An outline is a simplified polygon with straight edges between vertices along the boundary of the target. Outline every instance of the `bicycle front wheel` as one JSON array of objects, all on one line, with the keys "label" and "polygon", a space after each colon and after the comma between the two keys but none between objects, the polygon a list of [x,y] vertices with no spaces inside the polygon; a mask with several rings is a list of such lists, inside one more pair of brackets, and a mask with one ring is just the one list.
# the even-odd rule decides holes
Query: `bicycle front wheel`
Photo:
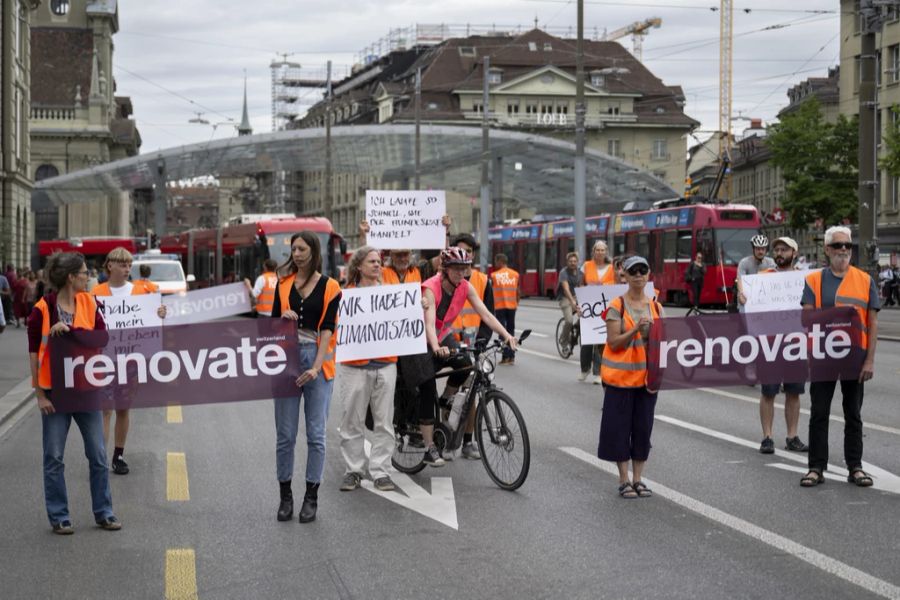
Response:
[{"label": "bicycle front wheel", "polygon": [[416,474],[425,468],[424,457],[425,448],[418,431],[411,429],[398,429],[395,435],[395,447],[391,458],[391,462],[394,468],[402,473],[411,474]]},{"label": "bicycle front wheel", "polygon": [[569,358],[573,352],[573,348],[571,344],[570,336],[563,336],[566,322],[565,318],[561,318],[557,324],[555,342],[556,340],[556,345],[559,355],[564,359]]},{"label": "bicycle front wheel", "polygon": [[476,420],[476,438],[486,470],[496,485],[506,490],[516,490],[526,481],[530,465],[530,445],[526,425],[519,409],[508,395],[498,390],[490,390],[484,397],[478,408]]}]

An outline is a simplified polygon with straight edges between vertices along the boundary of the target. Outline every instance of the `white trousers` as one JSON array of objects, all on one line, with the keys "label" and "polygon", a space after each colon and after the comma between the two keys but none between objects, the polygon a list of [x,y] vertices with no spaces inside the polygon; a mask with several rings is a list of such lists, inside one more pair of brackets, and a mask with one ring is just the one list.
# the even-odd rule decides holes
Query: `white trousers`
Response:
[{"label": "white trousers", "polygon": [[390,364],[377,369],[362,368],[340,365],[338,371],[339,392],[344,404],[344,410],[340,430],[341,450],[346,466],[346,473],[354,472],[364,475],[366,470],[365,437],[365,421],[367,408],[371,407],[375,428],[370,432],[371,448],[367,469],[373,480],[389,475],[388,471],[395,444],[393,424],[394,408],[394,393],[397,373],[396,364]]}]

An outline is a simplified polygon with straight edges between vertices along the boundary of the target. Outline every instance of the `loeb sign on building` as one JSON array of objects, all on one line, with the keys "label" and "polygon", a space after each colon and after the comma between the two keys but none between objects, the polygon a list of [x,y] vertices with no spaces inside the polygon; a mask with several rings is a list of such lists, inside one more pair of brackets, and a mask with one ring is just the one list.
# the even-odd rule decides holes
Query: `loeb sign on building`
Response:
[{"label": "loeb sign on building", "polygon": [[104,409],[120,409],[265,399],[295,395],[297,391],[294,381],[299,374],[296,323],[280,319],[224,321],[158,328],[128,329],[105,331],[77,331],[50,339],[53,402],[57,411],[65,412]]}]

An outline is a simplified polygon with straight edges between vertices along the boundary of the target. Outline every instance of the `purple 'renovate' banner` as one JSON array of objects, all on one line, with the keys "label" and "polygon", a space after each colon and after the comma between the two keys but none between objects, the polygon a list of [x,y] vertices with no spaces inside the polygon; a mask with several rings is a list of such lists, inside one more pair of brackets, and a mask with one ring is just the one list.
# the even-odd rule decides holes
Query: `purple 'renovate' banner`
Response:
[{"label": "purple 'renovate' banner", "polygon": [[296,323],[280,319],[243,319],[158,328],[143,328],[102,331],[76,331],[50,339],[52,383],[52,401],[57,412],[71,412],[104,409],[123,409],[255,400],[297,395],[295,380],[300,373]]},{"label": "purple 'renovate' banner", "polygon": [[862,322],[855,309],[846,306],[819,310],[798,310],[748,314],[724,314],[660,319],[652,325],[648,350],[649,388],[654,389],[689,389],[701,387],[726,387],[762,383],[773,384],[786,382],[827,381],[858,378],[866,352],[861,345]]}]

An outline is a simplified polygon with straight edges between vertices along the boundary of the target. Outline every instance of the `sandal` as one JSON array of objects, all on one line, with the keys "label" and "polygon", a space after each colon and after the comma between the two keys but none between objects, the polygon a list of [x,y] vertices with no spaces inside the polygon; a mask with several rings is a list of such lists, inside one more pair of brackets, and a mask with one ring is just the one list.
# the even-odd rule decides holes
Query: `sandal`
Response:
[{"label": "sandal", "polygon": [[636,481],[632,486],[634,490],[640,498],[646,498],[652,496],[652,490],[646,486],[642,481]]},{"label": "sandal", "polygon": [[629,481],[627,481],[618,486],[618,492],[621,497],[627,499],[633,499],[638,498],[638,493]]},{"label": "sandal", "polygon": [[873,478],[861,468],[858,467],[851,470],[848,476],[847,481],[861,487],[869,487],[873,485]]},{"label": "sandal", "polygon": [[814,487],[820,484],[822,484],[826,481],[822,472],[814,469],[810,469],[808,473],[801,479],[800,484],[803,487]]}]

